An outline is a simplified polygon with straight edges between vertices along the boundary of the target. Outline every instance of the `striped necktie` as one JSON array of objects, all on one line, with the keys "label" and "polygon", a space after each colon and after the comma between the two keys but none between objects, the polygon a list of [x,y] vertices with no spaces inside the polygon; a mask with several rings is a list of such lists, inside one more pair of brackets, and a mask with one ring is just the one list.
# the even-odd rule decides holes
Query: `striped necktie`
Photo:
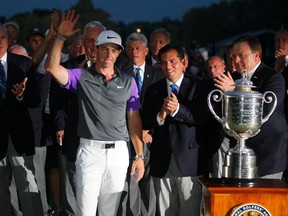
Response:
[{"label": "striped necktie", "polygon": [[7,82],[6,78],[4,68],[1,62],[0,63],[0,100],[4,100],[6,96],[6,80]]},{"label": "striped necktie", "polygon": [[141,92],[142,88],[142,81],[140,73],[141,69],[142,68],[137,67],[139,68],[136,68],[136,81],[138,88],[139,92]]}]

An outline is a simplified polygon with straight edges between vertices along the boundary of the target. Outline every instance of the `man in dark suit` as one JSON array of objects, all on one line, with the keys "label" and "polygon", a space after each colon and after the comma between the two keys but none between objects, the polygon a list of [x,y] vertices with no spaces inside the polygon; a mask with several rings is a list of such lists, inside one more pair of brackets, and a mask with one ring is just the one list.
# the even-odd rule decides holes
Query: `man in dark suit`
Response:
[{"label": "man in dark suit", "polygon": [[54,32],[50,30],[46,36],[37,28],[33,28],[26,38],[28,47],[32,61],[38,77],[37,82],[39,89],[39,93],[41,96],[41,103],[35,108],[29,109],[30,116],[32,121],[34,130],[35,148],[34,160],[35,174],[38,186],[39,191],[40,191],[44,215],[48,213],[48,209],[49,207],[47,199],[47,192],[46,185],[49,181],[45,180],[50,178],[46,177],[45,167],[46,163],[47,147],[52,144],[51,138],[54,137],[48,132],[47,128],[47,122],[50,122],[50,118],[48,118],[45,112],[45,106],[49,92],[49,86],[51,81],[51,77],[45,73],[43,69],[43,65],[46,60],[45,54],[46,54],[49,44],[53,40]]},{"label": "man in dark suit", "polygon": [[[285,86],[285,82],[282,75],[266,65],[261,61],[262,51],[261,45],[258,39],[254,37],[245,37],[237,40],[233,43],[232,55],[236,70],[239,73],[233,73],[233,78],[231,75],[227,76],[224,74],[220,74],[215,78],[216,86],[223,92],[234,90],[234,80],[240,78],[240,74],[243,70],[247,70],[248,74],[248,79],[250,79],[256,87],[254,90],[263,93],[266,91],[270,91],[274,92],[277,98],[277,105],[275,110],[266,123],[263,124],[259,133],[255,136],[247,140],[246,143],[247,147],[251,148],[255,151],[257,158],[256,162],[258,169],[258,173],[261,178],[266,178],[281,179],[287,164],[287,124],[285,119],[284,110]],[[265,104],[263,111],[264,118],[271,109],[272,104]],[[230,137],[226,137],[227,144],[227,148],[234,142],[235,144],[235,139]]]},{"label": "man in dark suit", "polygon": [[32,67],[32,61],[27,57],[16,55],[11,53],[7,53],[8,43],[8,39],[6,29],[0,23],[0,53],[1,63],[0,68],[1,72],[0,111],[0,138],[1,142],[0,155],[0,207],[2,215],[12,215],[10,205],[10,200],[9,187],[12,174],[16,183],[21,208],[23,215],[41,216],[43,213],[42,204],[35,177],[33,161],[34,149],[34,136],[32,122],[28,110],[30,108],[38,106],[41,100],[38,91],[35,79],[35,72]]},{"label": "man in dark suit", "polygon": [[288,31],[284,29],[282,29],[275,34],[275,63],[274,67],[276,71],[281,72],[285,80],[286,87],[284,109],[286,120],[288,123],[288,99],[287,97],[288,93],[287,89],[288,91]]},{"label": "man in dark suit", "polygon": [[[275,37],[275,63],[274,67],[276,71],[281,72],[285,80],[285,92],[284,111],[287,124],[288,122],[288,31],[285,29],[281,29],[280,31],[276,32]],[[288,166],[286,170],[284,173],[283,176],[288,182]],[[287,154],[288,156],[288,151]],[[288,161],[287,164],[288,165]]]},{"label": "man in dark suit", "polygon": [[199,146],[196,141],[196,126],[202,126],[206,123],[208,115],[208,108],[206,102],[207,92],[202,89],[203,85],[200,81],[184,74],[185,64],[183,47],[167,45],[159,51],[162,71],[166,77],[147,88],[142,111],[143,129],[153,129],[153,140],[151,145],[150,164],[150,173],[153,178],[157,201],[157,208],[156,215],[164,215],[168,216],[181,215],[200,215],[201,197],[202,196],[201,187],[197,179],[198,155]]},{"label": "man in dark suit", "polygon": [[[205,126],[199,130],[197,136],[201,146],[200,155],[203,159],[202,160],[204,176],[213,176],[217,175],[212,171],[219,171],[213,169],[213,156],[218,150],[223,140],[224,136],[223,126],[217,121],[211,113],[211,114]],[[206,71],[206,76],[205,74],[206,79],[204,79],[207,84],[209,91],[216,89],[214,85],[214,78],[220,73],[225,73],[226,66],[224,63],[223,59],[218,56],[212,56],[207,60]],[[221,109],[221,103],[216,103],[218,104],[213,104],[213,108],[217,114],[217,115],[222,116]]]},{"label": "man in dark suit", "polygon": [[[147,130],[143,130],[142,134],[142,138],[144,143],[144,149],[146,158],[145,161],[145,174],[141,180],[137,185],[134,181],[135,176],[128,176],[129,182],[128,180],[129,187],[128,191],[129,195],[129,198],[127,215],[147,215],[154,216],[156,209],[156,200],[153,183],[152,179],[150,178],[149,167],[150,150],[152,139],[151,131]],[[141,105],[144,101],[144,97],[147,87],[165,77],[164,76],[160,68],[153,67],[145,62],[146,55],[148,54],[147,39],[144,34],[138,33],[132,33],[127,37],[126,42],[126,53],[129,58],[133,63],[134,70],[130,72],[135,79],[140,93]],[[135,156],[135,152],[131,152],[131,160]]]}]

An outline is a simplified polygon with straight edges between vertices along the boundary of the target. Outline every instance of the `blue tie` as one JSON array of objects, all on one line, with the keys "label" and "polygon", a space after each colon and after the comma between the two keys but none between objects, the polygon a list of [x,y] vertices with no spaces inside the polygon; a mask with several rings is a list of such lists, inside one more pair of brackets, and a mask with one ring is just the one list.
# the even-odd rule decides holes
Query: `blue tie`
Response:
[{"label": "blue tie", "polygon": [[139,92],[141,92],[142,88],[142,81],[140,73],[141,68],[137,67],[139,68],[136,68],[136,80]]},{"label": "blue tie", "polygon": [[4,68],[0,60],[0,100],[4,100],[6,96],[6,78]]},{"label": "blue tie", "polygon": [[174,83],[170,85],[171,89],[172,89],[172,93],[176,96],[178,95],[178,88],[177,84]]}]

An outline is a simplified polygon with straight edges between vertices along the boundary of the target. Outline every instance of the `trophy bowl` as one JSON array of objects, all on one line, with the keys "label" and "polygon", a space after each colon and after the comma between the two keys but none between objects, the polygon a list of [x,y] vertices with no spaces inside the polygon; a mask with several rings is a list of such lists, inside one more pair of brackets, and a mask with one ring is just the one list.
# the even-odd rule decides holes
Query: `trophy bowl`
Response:
[{"label": "trophy bowl", "polygon": [[[258,178],[258,171],[256,161],[256,153],[245,145],[245,140],[258,134],[262,124],[266,122],[275,110],[277,103],[277,97],[273,92],[267,91],[262,94],[256,91],[251,90],[253,86],[252,82],[247,79],[243,71],[241,79],[235,81],[235,91],[228,91],[224,93],[217,89],[211,91],[208,95],[207,100],[209,108],[212,114],[221,124],[226,134],[233,137],[237,140],[237,144],[234,148],[230,148],[226,154],[224,164],[222,168],[222,178],[231,179],[241,179],[246,180]],[[218,102],[222,101],[222,119],[215,112],[211,102],[211,97],[213,101]],[[263,107],[264,103],[271,103],[274,101],[273,105],[269,113],[263,119]]]}]

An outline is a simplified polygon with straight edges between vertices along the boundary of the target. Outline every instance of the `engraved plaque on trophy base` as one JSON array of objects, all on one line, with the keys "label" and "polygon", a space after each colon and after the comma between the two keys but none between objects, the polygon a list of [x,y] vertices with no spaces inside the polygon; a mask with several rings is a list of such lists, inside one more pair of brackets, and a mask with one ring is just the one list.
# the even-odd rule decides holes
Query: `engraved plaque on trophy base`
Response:
[{"label": "engraved plaque on trophy base", "polygon": [[245,152],[237,151],[230,149],[227,153],[225,158],[225,162],[223,166],[222,175],[222,177],[227,178],[251,179],[257,178],[258,176],[258,170],[256,164],[256,156],[253,150],[251,149],[245,149]]}]

